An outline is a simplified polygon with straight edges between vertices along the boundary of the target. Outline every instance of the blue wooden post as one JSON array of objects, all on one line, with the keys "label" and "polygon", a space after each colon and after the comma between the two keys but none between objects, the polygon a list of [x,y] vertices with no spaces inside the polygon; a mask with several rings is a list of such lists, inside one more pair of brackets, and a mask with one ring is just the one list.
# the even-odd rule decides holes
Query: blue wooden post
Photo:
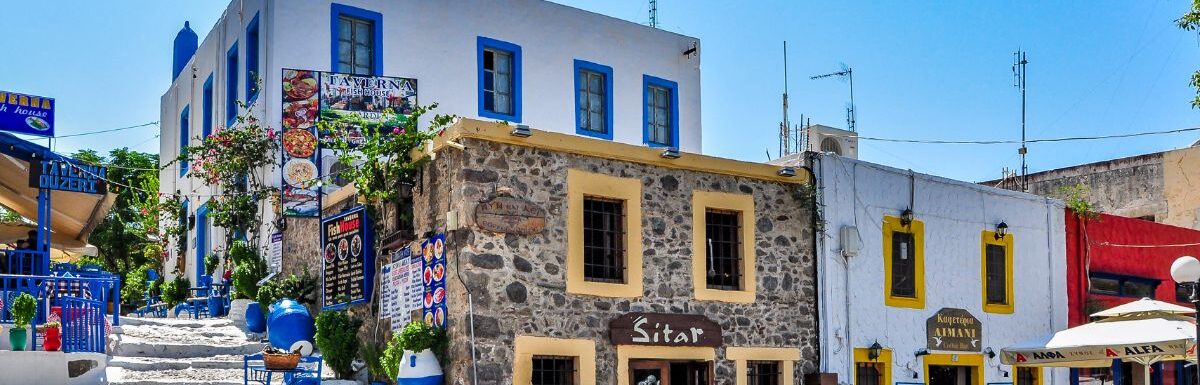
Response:
[{"label": "blue wooden post", "polygon": [[1079,385],[1079,369],[1077,368],[1071,368],[1070,371],[1069,379],[1070,381],[1069,385]]},{"label": "blue wooden post", "polygon": [[120,326],[119,316],[121,312],[120,310],[121,302],[120,294],[121,288],[121,282],[119,278],[112,279],[113,285],[113,304],[114,310],[112,316],[112,326]]},{"label": "blue wooden post", "polygon": [[1124,374],[1122,371],[1122,361],[1119,359],[1114,359],[1112,365],[1113,385],[1121,385],[1123,378]]}]

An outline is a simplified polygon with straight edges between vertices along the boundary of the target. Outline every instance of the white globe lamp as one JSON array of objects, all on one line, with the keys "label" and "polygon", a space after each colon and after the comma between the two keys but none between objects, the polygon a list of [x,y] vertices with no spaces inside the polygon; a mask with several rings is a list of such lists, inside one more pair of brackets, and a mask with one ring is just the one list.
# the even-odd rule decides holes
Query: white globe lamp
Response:
[{"label": "white globe lamp", "polygon": [[1195,283],[1200,281],[1200,261],[1191,256],[1183,256],[1176,259],[1171,265],[1170,272],[1173,279],[1178,283]]}]

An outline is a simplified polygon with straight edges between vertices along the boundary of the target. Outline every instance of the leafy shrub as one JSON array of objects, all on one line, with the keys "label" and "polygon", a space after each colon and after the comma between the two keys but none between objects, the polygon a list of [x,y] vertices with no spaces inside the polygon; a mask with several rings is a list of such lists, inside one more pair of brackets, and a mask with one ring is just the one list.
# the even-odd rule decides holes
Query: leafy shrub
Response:
[{"label": "leafy shrub", "polygon": [[244,241],[239,240],[233,242],[228,251],[229,260],[234,264],[232,278],[236,299],[255,299],[259,288],[257,283],[267,275],[267,267],[266,263],[252,246]]},{"label": "leafy shrub", "polygon": [[162,299],[170,308],[186,301],[190,293],[191,284],[190,279],[180,275],[173,280],[162,285]]},{"label": "leafy shrub", "polygon": [[393,383],[396,377],[387,377],[387,372],[384,368],[383,360],[385,352],[385,347],[381,344],[377,342],[362,343],[361,350],[361,357],[366,364],[368,369],[369,376],[372,381],[381,381],[388,384]]},{"label": "leafy shrub", "polygon": [[121,298],[123,303],[129,304],[135,307],[140,307],[145,299],[147,272],[153,267],[149,263],[138,267],[128,273],[125,278],[124,283],[121,289]]},{"label": "leafy shrub", "polygon": [[307,272],[298,278],[294,274],[282,279],[268,281],[258,288],[256,297],[256,301],[264,306],[269,305],[280,299],[292,299],[303,304],[311,305],[316,303],[316,295],[318,284],[316,277]]},{"label": "leafy shrub", "polygon": [[359,344],[357,333],[362,324],[361,320],[356,319],[341,311],[324,311],[316,318],[316,343],[323,355],[324,359],[334,371],[338,379],[352,379],[353,373],[351,362],[358,356]]},{"label": "leafy shrub", "polygon": [[27,327],[34,316],[36,311],[37,303],[36,299],[28,293],[23,293],[15,298],[11,310],[14,323],[17,328],[23,328]]},{"label": "leafy shrub", "polygon": [[204,260],[205,266],[205,275],[212,275],[220,263],[220,259],[219,255],[215,252],[211,252],[206,255]]},{"label": "leafy shrub", "polygon": [[395,334],[385,350],[381,359],[381,365],[388,378],[397,378],[400,361],[404,355],[404,351],[419,352],[429,348],[444,363],[448,346],[448,341],[444,329],[434,327],[419,321],[412,321],[403,328],[400,333]]}]

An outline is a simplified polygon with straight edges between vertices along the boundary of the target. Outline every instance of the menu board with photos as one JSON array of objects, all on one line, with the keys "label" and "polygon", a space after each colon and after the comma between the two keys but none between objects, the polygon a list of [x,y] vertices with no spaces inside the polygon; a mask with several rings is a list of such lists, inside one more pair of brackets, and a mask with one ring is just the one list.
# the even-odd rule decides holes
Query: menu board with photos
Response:
[{"label": "menu board with photos", "polygon": [[323,308],[341,307],[367,301],[370,297],[374,282],[374,263],[373,234],[371,223],[366,214],[365,206],[359,206],[336,215],[321,220],[322,284]]},{"label": "menu board with photos", "polygon": [[285,216],[315,217],[320,215],[320,196],[317,181],[319,176],[318,157],[317,123],[319,116],[319,72],[307,70],[283,69],[282,80],[281,136],[282,146],[282,211]]},{"label": "menu board with photos", "polygon": [[446,326],[447,309],[446,300],[447,295],[445,282],[446,276],[445,234],[438,234],[422,242],[422,255],[423,267],[422,271],[423,293],[423,319],[426,324],[442,328]]}]

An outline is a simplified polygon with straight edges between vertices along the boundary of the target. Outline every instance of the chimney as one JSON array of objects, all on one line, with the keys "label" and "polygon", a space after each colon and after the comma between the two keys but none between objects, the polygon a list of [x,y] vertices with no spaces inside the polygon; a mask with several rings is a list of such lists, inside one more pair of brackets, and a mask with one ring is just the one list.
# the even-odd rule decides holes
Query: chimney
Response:
[{"label": "chimney", "polygon": [[190,28],[189,23],[185,20],[185,25],[178,33],[174,40],[172,76],[172,81],[177,78],[196,51],[198,46],[198,35]]}]

